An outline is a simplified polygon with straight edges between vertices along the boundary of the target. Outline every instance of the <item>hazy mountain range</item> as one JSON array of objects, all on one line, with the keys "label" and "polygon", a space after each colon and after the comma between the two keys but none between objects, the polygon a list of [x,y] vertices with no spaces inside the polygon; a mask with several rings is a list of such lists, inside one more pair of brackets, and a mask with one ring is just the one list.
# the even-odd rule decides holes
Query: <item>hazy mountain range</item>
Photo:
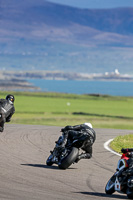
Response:
[{"label": "hazy mountain range", "polygon": [[92,73],[96,72],[114,71],[115,67],[119,69],[120,73],[133,73],[133,8],[100,9],[82,9],[51,3],[44,0],[25,0],[21,1],[15,0],[1,0],[0,3],[0,69],[13,70],[32,70],[36,69],[41,70],[54,70],[83,72]]}]

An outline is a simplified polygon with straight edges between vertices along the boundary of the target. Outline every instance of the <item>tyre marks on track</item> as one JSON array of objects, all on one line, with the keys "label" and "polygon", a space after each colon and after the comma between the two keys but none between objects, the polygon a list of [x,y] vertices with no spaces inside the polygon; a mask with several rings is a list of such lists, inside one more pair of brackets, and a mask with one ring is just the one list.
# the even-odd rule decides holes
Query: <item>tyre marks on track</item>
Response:
[{"label": "tyre marks on track", "polygon": [[[40,200],[45,200],[43,199],[51,200],[55,199],[62,200],[62,199],[69,200],[90,200],[96,198],[97,200],[108,199],[104,191],[105,184],[114,171],[118,160],[117,156],[112,154],[103,148],[103,144],[109,139],[116,136],[120,133],[124,134],[124,131],[108,130],[100,129],[96,130],[97,134],[97,138],[93,148],[94,150],[92,159],[88,160],[82,160],[78,163],[71,166],[66,170],[61,170],[55,165],[49,167],[45,165],[46,160],[49,155],[49,151],[53,149],[56,141],[60,135],[60,127],[41,126],[23,125],[7,125],[4,132],[0,134],[0,169],[1,167],[0,176],[0,199],[27,200],[31,199]],[[113,199],[113,195],[112,198],[110,196],[110,200]]]}]

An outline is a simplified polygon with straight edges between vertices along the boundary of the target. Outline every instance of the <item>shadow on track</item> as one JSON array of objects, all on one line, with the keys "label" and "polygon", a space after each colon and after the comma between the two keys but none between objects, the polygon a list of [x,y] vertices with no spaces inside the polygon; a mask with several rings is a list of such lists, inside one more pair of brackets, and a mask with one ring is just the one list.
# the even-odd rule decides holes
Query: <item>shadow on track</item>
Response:
[{"label": "shadow on track", "polygon": [[97,197],[101,197],[105,198],[103,197],[107,198],[108,196],[108,198],[117,199],[127,199],[127,197],[123,195],[121,195],[117,194],[119,195],[115,194],[109,195],[105,193],[91,192],[77,192],[85,195],[88,195]]},{"label": "shadow on track", "polygon": [[[58,166],[49,166],[41,164],[22,164],[20,165],[25,166],[35,167],[42,168],[50,169],[61,170],[65,170],[63,169],[59,169]],[[67,170],[72,169],[76,169],[78,168],[74,168],[70,167],[72,168],[67,168]]]},{"label": "shadow on track", "polygon": [[20,165],[33,167],[43,168],[54,169],[58,170],[60,169],[56,166],[49,166],[41,164],[22,164]]}]

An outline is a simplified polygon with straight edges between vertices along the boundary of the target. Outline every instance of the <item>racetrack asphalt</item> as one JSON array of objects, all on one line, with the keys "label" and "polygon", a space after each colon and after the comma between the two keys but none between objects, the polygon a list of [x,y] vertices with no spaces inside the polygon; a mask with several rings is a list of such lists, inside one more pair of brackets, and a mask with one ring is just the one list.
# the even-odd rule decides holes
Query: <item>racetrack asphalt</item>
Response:
[{"label": "racetrack asphalt", "polygon": [[61,134],[60,129],[62,127],[33,125],[25,125],[5,124],[5,129],[3,133],[0,133],[0,200],[70,200],[88,200],[95,199],[99,200],[108,199],[127,199],[126,195],[117,193],[110,196],[105,194],[105,186],[110,177],[112,176],[116,169],[118,160],[121,158],[114,154],[113,154],[105,149],[103,145],[108,140],[120,135],[131,134],[133,131],[126,130],[104,129],[95,129],[97,136],[96,141],[93,146],[93,157],[89,160],[82,160],[70,166],[68,169],[64,170],[58,169],[57,165],[49,166],[46,165],[46,160],[50,154],[50,150],[53,150],[56,141]]}]

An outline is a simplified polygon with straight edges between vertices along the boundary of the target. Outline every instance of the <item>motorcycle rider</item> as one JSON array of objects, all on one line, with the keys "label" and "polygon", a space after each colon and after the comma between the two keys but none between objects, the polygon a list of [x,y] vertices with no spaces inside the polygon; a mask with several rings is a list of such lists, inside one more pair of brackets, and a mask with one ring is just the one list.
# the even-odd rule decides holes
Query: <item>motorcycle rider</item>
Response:
[{"label": "motorcycle rider", "polygon": [[13,95],[12,94],[8,94],[5,99],[0,99],[0,116],[1,114],[0,123],[0,132],[3,132],[4,128],[4,123],[6,122],[10,122],[11,118],[15,111],[14,104],[15,99]]},{"label": "motorcycle rider", "polygon": [[128,174],[132,174],[133,176],[133,148],[122,148],[121,151],[123,153],[121,157],[121,159],[125,159],[127,163],[127,167],[128,166],[126,170],[122,172],[122,175]]},{"label": "motorcycle rider", "polygon": [[73,126],[67,126],[61,129],[62,135],[62,137],[61,135],[56,143],[57,144],[59,148],[65,148],[65,146],[68,140],[72,141],[76,138],[81,138],[79,139],[85,140],[83,145],[81,149],[85,151],[85,153],[81,153],[78,157],[75,162],[77,162],[81,159],[90,159],[92,156],[92,146],[95,141],[96,137],[96,133],[92,127],[92,124],[90,123],[86,123],[82,124]]},{"label": "motorcycle rider", "polygon": [[118,162],[116,171],[112,177],[111,177],[107,183],[105,188],[105,192],[110,195],[114,193],[116,191],[127,194],[127,196],[129,199],[133,199],[133,148],[123,148],[121,149],[122,155],[119,161]]}]

